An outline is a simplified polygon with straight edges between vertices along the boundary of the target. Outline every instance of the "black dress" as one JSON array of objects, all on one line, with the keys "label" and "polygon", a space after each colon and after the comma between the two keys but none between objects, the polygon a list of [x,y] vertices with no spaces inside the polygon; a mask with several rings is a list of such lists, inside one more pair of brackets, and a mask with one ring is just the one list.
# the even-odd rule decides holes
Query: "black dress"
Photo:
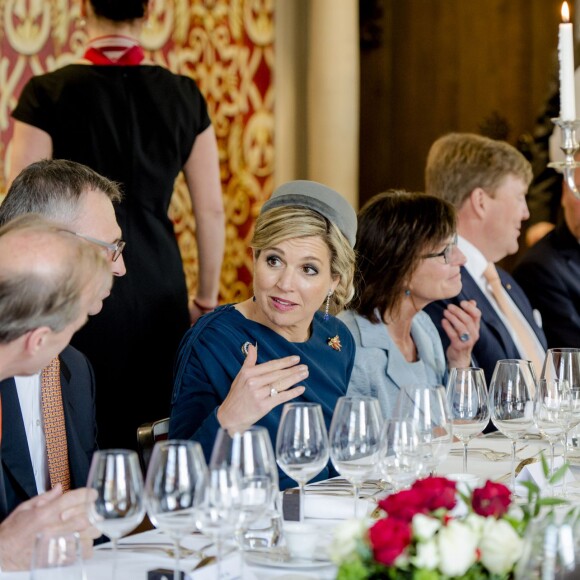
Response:
[{"label": "black dress", "polygon": [[123,254],[128,274],[115,280],[112,294],[104,303],[103,310],[75,335],[71,343],[88,356],[96,373],[98,441],[101,448],[117,447],[136,448],[136,428],[144,422],[168,416],[171,395],[173,363],[180,340],[189,326],[188,299],[182,262],[172,223],[167,214],[175,179],[190,155],[195,138],[210,125],[205,101],[194,81],[188,77],[176,75],[159,66],[103,66],[75,64],[31,79],[25,87],[13,115],[15,119],[44,130],[52,137],[53,156],[83,163],[120,184],[125,198],[115,211],[127,245]]}]

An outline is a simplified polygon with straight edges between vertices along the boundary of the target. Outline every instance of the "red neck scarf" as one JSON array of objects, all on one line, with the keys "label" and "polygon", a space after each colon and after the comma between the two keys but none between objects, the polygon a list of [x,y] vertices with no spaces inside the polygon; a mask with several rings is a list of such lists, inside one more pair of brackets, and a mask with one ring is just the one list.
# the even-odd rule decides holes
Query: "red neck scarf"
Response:
[{"label": "red neck scarf", "polygon": [[120,36],[105,36],[92,40],[89,44],[87,49],[84,54],[84,58],[96,65],[131,66],[139,65],[144,59],[144,54],[143,50],[137,41],[128,37]]}]

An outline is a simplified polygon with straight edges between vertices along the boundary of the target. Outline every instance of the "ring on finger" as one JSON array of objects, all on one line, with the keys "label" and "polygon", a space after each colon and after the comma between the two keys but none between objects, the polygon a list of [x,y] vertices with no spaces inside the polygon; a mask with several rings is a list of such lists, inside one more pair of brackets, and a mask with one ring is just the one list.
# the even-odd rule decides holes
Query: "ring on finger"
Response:
[{"label": "ring on finger", "polygon": [[275,387],[271,387],[270,390],[270,397],[276,397],[274,396],[278,395],[278,391]]},{"label": "ring on finger", "polygon": [[459,336],[460,341],[463,342],[467,342],[470,338],[470,337],[469,333],[465,332]]}]

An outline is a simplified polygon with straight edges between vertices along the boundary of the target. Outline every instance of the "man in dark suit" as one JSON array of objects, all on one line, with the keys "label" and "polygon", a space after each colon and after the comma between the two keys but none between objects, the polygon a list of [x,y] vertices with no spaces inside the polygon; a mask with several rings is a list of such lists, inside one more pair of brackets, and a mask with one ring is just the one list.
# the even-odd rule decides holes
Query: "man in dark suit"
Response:
[{"label": "man in dark suit", "polygon": [[[36,213],[63,225],[96,247],[106,256],[114,276],[124,276],[125,269],[121,252],[124,246],[112,203],[121,199],[117,185],[82,164],[64,160],[44,160],[28,166],[14,180],[0,209],[0,225],[22,214]],[[2,441],[2,469],[9,512],[23,501],[54,487],[54,480],[50,477],[45,434],[45,427],[41,401],[41,373],[26,377],[20,376],[8,378],[0,383],[0,392],[3,403],[3,420],[5,435]],[[68,464],[71,490],[85,485],[92,455],[96,448],[95,385],[92,369],[86,357],[70,345],[59,356],[61,388],[68,454]],[[97,314],[103,306],[101,302],[92,306],[88,314]]]},{"label": "man in dark suit", "polygon": [[[105,296],[110,292],[112,279],[108,262],[93,245],[66,231],[59,225],[34,215],[27,215],[12,221],[0,228],[0,369],[0,381],[18,373],[24,376],[33,375],[45,367],[66,347],[71,337],[86,321],[89,312],[99,309]],[[90,551],[93,539],[100,534],[90,524],[86,515],[87,503],[96,497],[94,490],[78,489],[63,495],[60,482],[50,491],[23,502],[9,514],[4,479],[0,477],[0,514],[4,519],[0,525],[0,571],[27,569],[30,565],[32,551],[37,533],[49,531],[55,533],[79,533],[84,552]],[[4,425],[0,425],[0,438],[12,436],[8,415],[4,414]]]},{"label": "man in dark suit", "polygon": [[521,225],[529,216],[525,198],[532,176],[530,164],[516,149],[507,143],[472,134],[455,133],[441,137],[431,146],[426,165],[426,191],[447,200],[457,208],[459,247],[468,260],[461,270],[463,287],[461,293],[454,299],[432,303],[425,309],[438,327],[445,349],[448,339],[441,326],[444,311],[448,303],[458,304],[463,300],[475,300],[482,314],[479,340],[473,350],[474,363],[484,369],[487,381],[491,379],[497,360],[511,358],[532,360],[539,374],[545,354],[546,342],[539,316],[535,314],[525,294],[512,277],[494,264],[507,256],[517,252]]},{"label": "man in dark suit", "polygon": [[575,197],[569,189],[564,179],[562,199],[564,221],[526,252],[514,271],[514,277],[525,291],[533,307],[540,311],[544,324],[544,329],[549,347],[554,348],[562,347],[575,348],[580,347],[580,200]]}]

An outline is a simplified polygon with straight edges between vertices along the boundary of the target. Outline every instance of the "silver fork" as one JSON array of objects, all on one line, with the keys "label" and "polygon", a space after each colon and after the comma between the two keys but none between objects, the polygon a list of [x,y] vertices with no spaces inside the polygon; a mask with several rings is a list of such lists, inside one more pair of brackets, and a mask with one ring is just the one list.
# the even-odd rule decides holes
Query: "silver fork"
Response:
[{"label": "silver fork", "polygon": [[[476,452],[482,454],[487,459],[491,461],[497,461],[511,457],[511,453],[500,451],[494,450],[487,448],[468,448],[468,454]],[[463,455],[463,449],[451,450],[451,455]]]}]

